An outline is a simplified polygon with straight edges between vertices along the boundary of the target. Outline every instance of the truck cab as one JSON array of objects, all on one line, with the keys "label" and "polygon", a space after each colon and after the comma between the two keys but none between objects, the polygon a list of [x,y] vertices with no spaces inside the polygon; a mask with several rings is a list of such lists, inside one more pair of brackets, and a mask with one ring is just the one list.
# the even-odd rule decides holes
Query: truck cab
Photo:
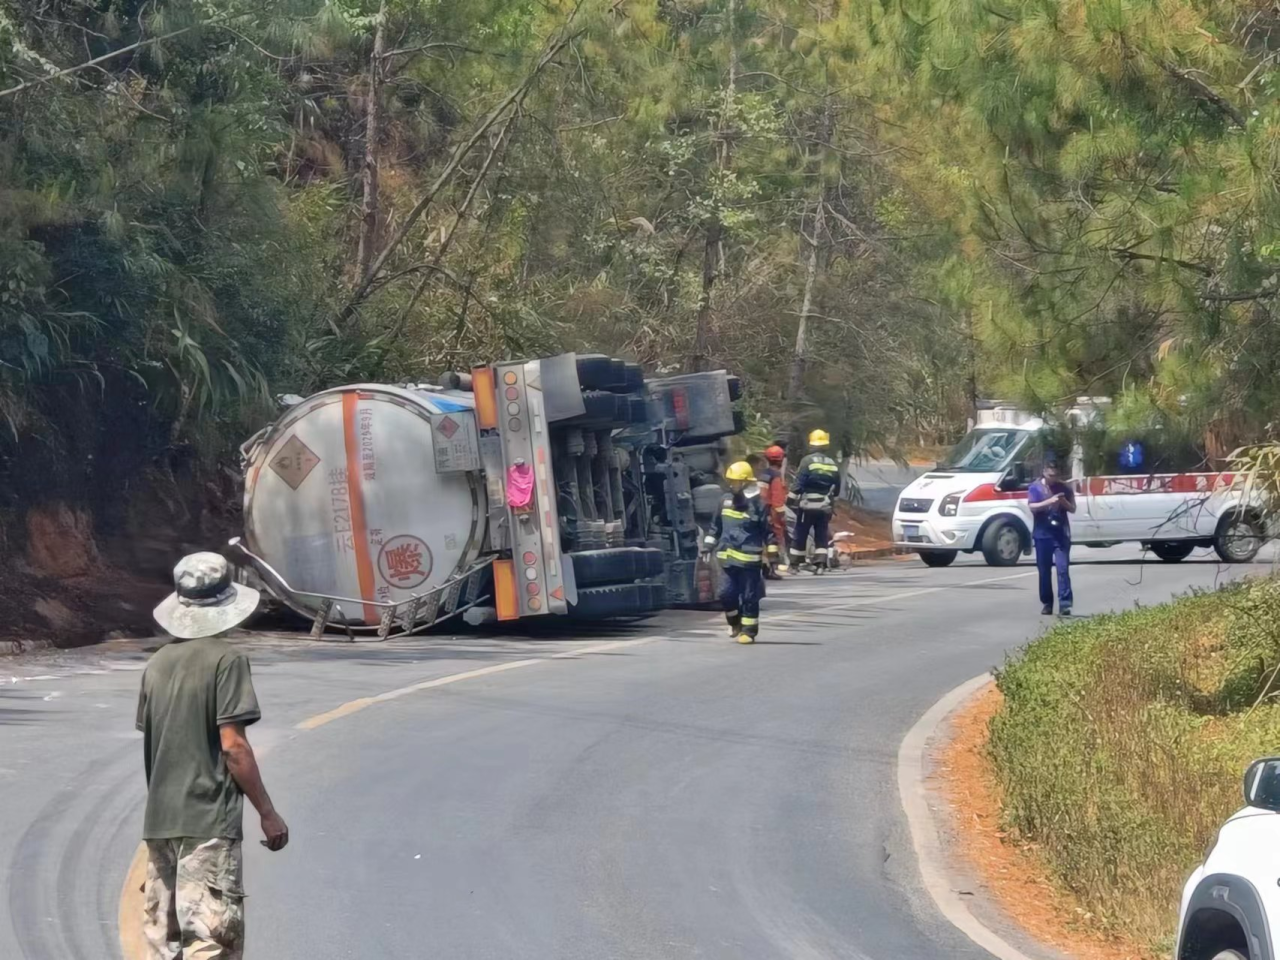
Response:
[{"label": "truck cab", "polygon": [[1136,541],[1164,562],[1183,560],[1197,547],[1212,547],[1226,562],[1249,562],[1270,534],[1260,506],[1230,471],[1208,469],[1204,454],[1153,432],[1132,437],[1110,438],[1103,429],[1109,402],[1096,398],[1081,398],[1052,423],[1003,402],[984,403],[972,428],[943,461],[902,490],[891,520],[895,544],[915,551],[928,566],[947,566],[961,553],[981,553],[991,566],[1011,566],[1031,550],[1032,515],[1028,503],[1029,487],[1040,475],[1047,453],[1056,455],[1064,478],[1076,496],[1077,511],[1070,519],[1074,542],[1089,547]]}]

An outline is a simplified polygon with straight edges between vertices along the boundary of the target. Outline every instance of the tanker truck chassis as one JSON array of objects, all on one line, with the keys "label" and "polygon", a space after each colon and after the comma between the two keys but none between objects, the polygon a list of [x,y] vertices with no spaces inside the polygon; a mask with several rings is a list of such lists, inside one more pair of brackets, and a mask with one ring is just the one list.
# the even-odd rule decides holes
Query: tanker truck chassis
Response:
[{"label": "tanker truck chassis", "polygon": [[741,431],[738,380],[722,371],[647,380],[638,365],[597,355],[567,355],[502,363],[444,375],[435,384],[356,384],[328,390],[294,403],[242,447],[245,484],[243,536],[230,541],[246,573],[287,606],[312,620],[312,636],[340,628],[351,639],[381,639],[420,631],[470,609],[469,619],[511,620],[550,615],[603,619],[645,616],[670,605],[705,605],[716,598],[719,570],[699,558],[699,527],[709,522],[720,502],[719,476],[727,454],[727,438]]}]

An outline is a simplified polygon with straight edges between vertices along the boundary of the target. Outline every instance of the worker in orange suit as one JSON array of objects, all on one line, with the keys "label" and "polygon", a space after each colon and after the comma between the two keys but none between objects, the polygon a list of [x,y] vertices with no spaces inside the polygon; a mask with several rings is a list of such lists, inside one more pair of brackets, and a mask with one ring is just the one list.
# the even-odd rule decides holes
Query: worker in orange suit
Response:
[{"label": "worker in orange suit", "polygon": [[780,553],[765,566],[766,579],[781,579],[781,574],[787,571],[786,554],[786,511],[787,488],[784,477],[785,451],[781,446],[774,444],[764,450],[767,465],[760,479],[764,502]]}]

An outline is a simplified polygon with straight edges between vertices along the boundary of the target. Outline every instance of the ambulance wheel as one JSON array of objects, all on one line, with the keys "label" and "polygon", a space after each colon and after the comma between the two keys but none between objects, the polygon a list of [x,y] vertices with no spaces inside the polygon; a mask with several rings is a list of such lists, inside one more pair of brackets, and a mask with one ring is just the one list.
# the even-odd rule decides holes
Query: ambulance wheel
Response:
[{"label": "ambulance wheel", "polygon": [[996,520],[987,527],[981,539],[981,550],[989,566],[1012,566],[1017,564],[1023,550],[1023,532],[1012,520]]},{"label": "ambulance wheel", "polygon": [[957,551],[919,551],[919,556],[925,565],[931,567],[945,567],[949,565],[956,559]]},{"label": "ambulance wheel", "polygon": [[1241,511],[1225,516],[1220,522],[1213,543],[1215,551],[1223,561],[1231,563],[1244,563],[1252,561],[1260,551],[1263,543],[1263,531],[1255,519]]},{"label": "ambulance wheel", "polygon": [[1163,562],[1178,562],[1189,556],[1194,551],[1194,543],[1183,541],[1154,541],[1149,544],[1150,551]]}]

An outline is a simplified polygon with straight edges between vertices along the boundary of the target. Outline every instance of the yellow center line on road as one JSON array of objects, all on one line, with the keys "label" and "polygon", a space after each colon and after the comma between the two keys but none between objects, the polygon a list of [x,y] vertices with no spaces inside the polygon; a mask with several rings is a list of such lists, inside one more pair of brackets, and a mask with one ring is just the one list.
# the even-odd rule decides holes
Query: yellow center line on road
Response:
[{"label": "yellow center line on road", "polygon": [[551,661],[557,659],[568,659],[580,656],[637,646],[667,639],[664,635],[608,642],[586,647],[567,650],[547,656],[506,662],[420,682],[369,697],[360,698],[344,703],[333,709],[310,717],[296,724],[295,729],[309,731],[358,712],[378,703],[388,702],[410,694]]}]

